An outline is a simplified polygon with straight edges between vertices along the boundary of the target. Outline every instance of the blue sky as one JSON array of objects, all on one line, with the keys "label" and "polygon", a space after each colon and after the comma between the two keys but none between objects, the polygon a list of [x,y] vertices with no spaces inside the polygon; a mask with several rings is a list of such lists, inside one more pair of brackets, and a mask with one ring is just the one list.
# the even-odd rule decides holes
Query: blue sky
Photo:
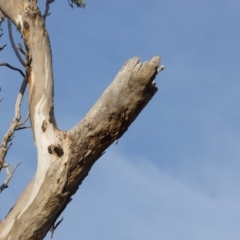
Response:
[{"label": "blue sky", "polygon": [[[55,85],[55,107],[58,124],[60,129],[70,129],[83,117],[113,79],[126,60],[137,55],[143,62],[157,55],[161,55],[165,69],[156,79],[159,91],[122,138],[107,150],[105,155],[97,162],[63,214],[64,220],[56,230],[54,238],[59,240],[72,239],[94,240],[98,239],[157,240],[161,239],[172,240],[239,240],[240,234],[239,224],[240,218],[240,160],[240,129],[239,125],[240,115],[239,107],[240,71],[239,63],[240,49],[239,45],[240,39],[240,5],[239,1],[183,0],[153,1],[94,1],[88,0],[86,9],[71,9],[65,1],[58,1],[51,5],[51,16],[46,20],[52,45]],[[14,176],[8,189],[0,195],[0,218],[3,218],[33,175],[36,168],[36,151],[32,141],[31,130],[17,132],[13,146],[7,158],[10,163],[23,162]],[[0,135],[4,134],[12,118],[14,103],[21,79],[17,74],[1,67],[0,85],[2,89],[0,96],[5,98],[0,104],[1,118]],[[0,62],[8,62],[20,67],[13,54],[10,46],[0,54]],[[7,41],[7,31],[1,41],[1,46]],[[23,116],[27,111],[27,103],[24,99]],[[6,177],[2,172],[0,176],[1,182]]]}]

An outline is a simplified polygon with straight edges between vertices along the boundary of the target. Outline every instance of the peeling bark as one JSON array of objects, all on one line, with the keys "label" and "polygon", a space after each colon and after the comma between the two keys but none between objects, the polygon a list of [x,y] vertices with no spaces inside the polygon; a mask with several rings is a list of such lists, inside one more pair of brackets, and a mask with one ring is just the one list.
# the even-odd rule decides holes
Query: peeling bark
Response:
[{"label": "peeling bark", "polygon": [[51,227],[70,201],[73,194],[77,191],[79,186],[88,174],[92,166],[109,146],[123,135],[131,124],[158,90],[153,81],[159,71],[160,57],[155,57],[148,62],[140,63],[136,57],[126,62],[114,80],[87,114],[77,125],[67,132],[58,130],[54,116],[52,60],[50,42],[45,28],[44,19],[35,4],[25,0],[0,0],[0,9],[20,30],[24,39],[26,50],[26,73],[29,89],[29,109],[33,133],[38,154],[38,167],[35,175],[14,206],[0,225],[0,239],[18,240],[43,239]]}]

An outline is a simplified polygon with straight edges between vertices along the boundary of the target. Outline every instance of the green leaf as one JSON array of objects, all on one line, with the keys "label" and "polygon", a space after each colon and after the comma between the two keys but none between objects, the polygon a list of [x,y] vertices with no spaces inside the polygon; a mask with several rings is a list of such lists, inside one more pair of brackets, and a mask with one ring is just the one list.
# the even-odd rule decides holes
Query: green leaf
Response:
[{"label": "green leaf", "polygon": [[82,7],[83,9],[86,5],[87,4],[83,1],[85,0],[71,0],[71,4],[69,1],[69,4],[72,8],[74,4],[75,5],[78,7]]}]

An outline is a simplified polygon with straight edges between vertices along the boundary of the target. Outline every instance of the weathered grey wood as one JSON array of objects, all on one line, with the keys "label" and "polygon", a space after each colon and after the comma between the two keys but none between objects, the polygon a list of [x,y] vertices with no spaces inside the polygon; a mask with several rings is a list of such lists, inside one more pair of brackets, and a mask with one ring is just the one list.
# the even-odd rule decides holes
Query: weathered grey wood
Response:
[{"label": "weathered grey wood", "polygon": [[136,57],[126,62],[113,81],[82,121],[70,130],[66,132],[58,130],[53,112],[53,85],[52,62],[50,44],[47,32],[44,25],[44,20],[38,10],[37,6],[24,0],[0,0],[0,9],[14,24],[18,26],[23,36],[27,50],[26,57],[26,67],[29,89],[29,108],[33,132],[38,155],[38,165],[36,174],[5,219],[0,224],[0,239],[17,240],[43,239],[60,214],[71,200],[72,195],[76,192],[93,165],[110,145],[115,141],[120,138],[157,91],[154,80],[159,71],[160,57],[155,57],[148,62],[140,63]]}]

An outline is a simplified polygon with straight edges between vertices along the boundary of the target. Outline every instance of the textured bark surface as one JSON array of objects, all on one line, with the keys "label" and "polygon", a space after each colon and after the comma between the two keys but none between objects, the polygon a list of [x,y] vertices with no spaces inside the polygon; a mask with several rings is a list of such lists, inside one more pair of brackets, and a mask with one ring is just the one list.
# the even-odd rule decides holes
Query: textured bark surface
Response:
[{"label": "textured bark surface", "polygon": [[112,83],[105,91],[83,120],[70,130],[66,132],[57,129],[53,108],[53,85],[52,62],[50,44],[44,21],[36,5],[24,0],[0,0],[0,9],[20,30],[23,36],[27,51],[26,60],[26,72],[29,88],[29,108],[33,132],[38,155],[38,167],[34,177],[4,220],[0,224],[0,239],[17,240],[43,239],[60,214],[71,200],[71,196],[75,193],[95,162],[114,141],[120,138],[157,91],[153,81],[157,74],[160,61],[160,57],[155,57],[148,62],[140,63],[138,58],[134,58],[126,62]]}]

